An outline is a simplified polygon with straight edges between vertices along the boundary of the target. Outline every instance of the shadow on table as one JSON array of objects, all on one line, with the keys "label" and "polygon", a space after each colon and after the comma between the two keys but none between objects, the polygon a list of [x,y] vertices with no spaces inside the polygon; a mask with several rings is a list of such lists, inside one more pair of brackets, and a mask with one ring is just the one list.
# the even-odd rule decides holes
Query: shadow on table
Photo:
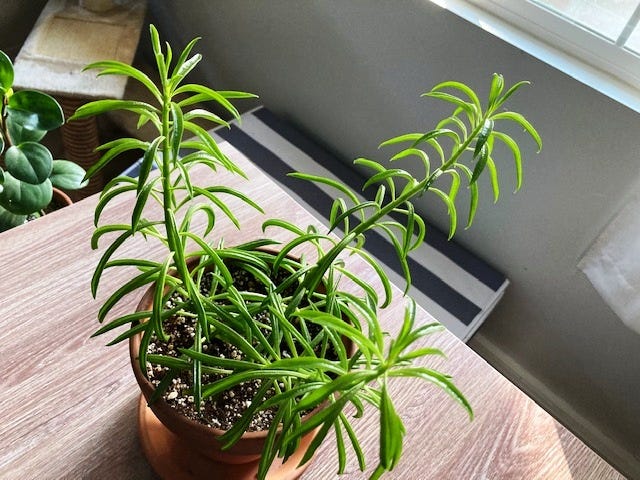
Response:
[{"label": "shadow on table", "polygon": [[106,448],[88,453],[94,460],[94,464],[88,461],[84,472],[80,472],[72,478],[81,478],[85,480],[122,479],[151,480],[159,480],[159,477],[155,474],[143,455],[138,439],[137,424],[138,389],[132,384],[131,393],[127,399],[122,401],[122,406],[117,415],[110,415],[111,424],[104,425],[100,432],[95,432],[96,438],[86,444],[88,445],[109,445]]},{"label": "shadow on table", "polygon": [[[566,451],[571,451],[576,449],[569,447],[569,442],[575,442],[573,435],[556,421],[555,426],[559,440],[565,454],[565,459],[567,467],[571,474],[571,478],[578,480],[624,480],[626,477],[616,471],[613,467],[607,468],[609,464],[602,463],[602,470],[597,472],[585,465],[594,465],[584,460],[584,458],[580,457],[566,455]],[[587,451],[587,453],[596,456],[596,452]]]}]

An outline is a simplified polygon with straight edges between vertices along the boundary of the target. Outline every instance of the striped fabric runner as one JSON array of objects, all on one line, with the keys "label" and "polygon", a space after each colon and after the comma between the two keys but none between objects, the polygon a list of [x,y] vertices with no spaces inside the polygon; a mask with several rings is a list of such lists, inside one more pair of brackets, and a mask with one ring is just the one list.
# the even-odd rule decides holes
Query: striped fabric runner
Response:
[{"label": "striped fabric runner", "polygon": [[[468,251],[452,241],[448,241],[446,235],[435,227],[427,224],[427,234],[424,243],[410,254],[409,264],[412,274],[412,283],[410,294],[419,304],[461,340],[466,342],[479,327],[501,297],[509,282],[505,276]],[[233,124],[231,129],[219,128],[215,130],[216,140],[228,142],[268,175],[295,199],[319,219],[327,222],[335,191],[329,187],[288,177],[287,173],[297,171],[337,178],[357,192],[361,191],[365,178],[291,125],[278,117],[264,107],[242,114],[241,125]],[[375,231],[367,235],[365,248],[385,265],[390,279],[400,288],[404,288],[404,282],[394,249],[386,237]],[[137,168],[134,164],[125,174],[137,175]]]}]

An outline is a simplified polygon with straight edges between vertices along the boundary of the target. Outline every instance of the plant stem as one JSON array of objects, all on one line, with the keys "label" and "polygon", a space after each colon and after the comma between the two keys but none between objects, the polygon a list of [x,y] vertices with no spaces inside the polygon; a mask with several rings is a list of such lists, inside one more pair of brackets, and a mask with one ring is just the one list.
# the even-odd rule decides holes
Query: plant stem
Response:
[{"label": "plant stem", "polygon": [[293,297],[302,289],[307,288],[307,292],[314,292],[330,267],[345,248],[354,240],[367,231],[375,227],[380,220],[412,198],[427,191],[442,172],[454,165],[458,159],[480,132],[488,114],[487,111],[479,123],[465,140],[453,153],[450,159],[439,167],[430,175],[418,183],[411,189],[406,191],[383,207],[377,210],[367,219],[357,225],[325,254],[322,257],[317,265],[298,287]]},{"label": "plant stem", "polygon": [[[163,78],[162,127],[162,134],[164,138],[162,148],[162,176],[164,220],[169,251],[174,254],[174,262],[178,276],[187,290],[189,298],[195,301],[196,295],[198,295],[190,278],[190,273],[184,256],[183,241],[178,230],[173,212],[175,208],[176,201],[174,193],[174,188],[171,181],[171,167],[179,159],[171,157],[173,150],[171,143],[170,128],[170,113],[172,94],[169,83]],[[193,359],[194,401],[196,408],[199,412],[201,401],[201,361]],[[205,320],[202,316],[202,311],[198,309],[198,320],[195,325],[194,350],[200,353],[202,345],[202,332],[201,327]]]}]

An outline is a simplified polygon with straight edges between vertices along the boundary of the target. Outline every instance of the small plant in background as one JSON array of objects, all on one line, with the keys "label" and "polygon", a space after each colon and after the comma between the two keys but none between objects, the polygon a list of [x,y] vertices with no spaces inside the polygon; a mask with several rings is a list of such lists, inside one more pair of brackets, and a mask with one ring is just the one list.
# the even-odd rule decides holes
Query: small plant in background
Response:
[{"label": "small plant in background", "polygon": [[[373,471],[372,479],[393,468],[400,459],[405,428],[394,406],[388,383],[395,377],[409,377],[430,382],[444,389],[472,415],[471,406],[447,375],[422,365],[423,358],[443,353],[421,343],[423,338],[441,327],[437,324],[419,325],[414,302],[408,301],[399,333],[390,336],[378,320],[379,311],[391,303],[392,286],[382,267],[364,249],[367,231],[383,230],[402,264],[408,290],[411,280],[407,257],[425,238],[425,224],[411,202],[425,193],[434,193],[448,206],[452,236],[457,226],[455,199],[463,180],[469,187],[471,203],[467,223],[473,222],[478,200],[477,179],[488,170],[496,199],[500,190],[493,155],[495,141],[504,143],[514,156],[518,188],[521,181],[521,156],[516,141],[495,127],[503,122],[516,122],[540,144],[538,133],[519,113],[498,111],[524,81],[505,91],[502,76],[494,75],[486,108],[470,88],[456,81],[441,84],[425,95],[452,103],[455,111],[430,132],[404,135],[385,141],[382,146],[406,145],[391,160],[414,157],[424,169],[420,180],[401,168],[387,168],[363,157],[355,162],[374,171],[363,187],[376,187],[375,200],[361,202],[350,188],[334,180],[295,172],[294,177],[330,185],[337,190],[327,233],[310,226],[305,229],[281,219],[267,219],[263,226],[265,233],[274,228],[287,230],[293,239],[283,245],[267,237],[233,247],[222,246],[222,239],[212,237],[219,213],[240,226],[226,199],[233,196],[250,208],[261,210],[250,198],[230,186],[197,186],[189,172],[197,165],[244,175],[196,120],[227,126],[227,121],[195,105],[211,101],[239,119],[229,99],[251,97],[247,93],[215,91],[200,85],[183,82],[202,57],[190,53],[197,39],[190,42],[172,65],[173,53],[168,44],[163,52],[157,30],[151,26],[151,38],[160,79],[158,87],[141,71],[111,60],[87,66],[104,74],[126,75],[144,85],[155,98],[156,104],[125,100],[106,100],[89,103],[76,111],[75,119],[123,108],[138,115],[140,124],[152,123],[159,133],[150,143],[128,137],[103,145],[104,156],[86,175],[90,177],[118,155],[131,149],[144,151],[139,179],[120,176],[106,185],[96,209],[93,249],[103,237],[112,238],[95,270],[91,285],[94,297],[105,270],[118,267],[135,267],[139,272],[111,294],[99,311],[100,323],[124,296],[149,283],[156,285],[150,309],[112,318],[95,333],[101,335],[127,324],[130,328],[117,336],[112,344],[140,335],[139,365],[156,387],[149,404],[163,398],[171,404],[179,394],[189,398],[195,418],[201,419],[211,403],[222,399],[228,391],[251,384],[254,388],[238,417],[220,439],[225,447],[235,444],[260,413],[269,412],[266,441],[257,477],[263,479],[275,457],[290,458],[304,435],[319,428],[301,463],[307,462],[328,434],[333,433],[337,443],[340,473],[345,470],[347,443],[354,449],[361,470],[366,468],[363,450],[345,408],[352,405],[358,418],[368,403],[380,412],[380,445],[378,465]],[[99,225],[101,213],[111,200],[129,191],[137,195],[129,224]],[[164,259],[114,257],[122,245],[136,234],[160,243],[165,251]],[[357,255],[373,268],[382,283],[383,296],[349,268],[344,255]],[[173,328],[176,323],[186,324],[193,334],[188,342],[170,349],[157,347],[177,343]],[[195,214],[205,215],[207,225],[202,234],[190,229]],[[301,245],[311,245],[314,254],[305,259],[291,256]],[[221,344],[233,349],[232,356],[211,354]],[[344,279],[360,288],[357,294],[344,288]],[[180,392],[170,390],[179,378],[186,384]],[[446,191],[436,186],[442,177],[449,177]],[[150,209],[152,202],[161,207],[159,217]],[[155,164],[160,175],[149,175]],[[188,244],[195,245],[196,251],[188,252]],[[264,249],[277,244],[277,252]]]},{"label": "small plant in background", "polygon": [[64,123],[63,111],[57,101],[49,95],[34,90],[13,91],[14,72],[12,62],[6,54],[0,51],[0,91],[3,101],[0,113],[0,201],[0,232],[22,224],[30,217],[40,216],[52,200],[53,187],[69,190],[81,188],[85,171],[75,163],[64,160],[54,160],[50,151],[40,142],[47,132],[57,129]]}]

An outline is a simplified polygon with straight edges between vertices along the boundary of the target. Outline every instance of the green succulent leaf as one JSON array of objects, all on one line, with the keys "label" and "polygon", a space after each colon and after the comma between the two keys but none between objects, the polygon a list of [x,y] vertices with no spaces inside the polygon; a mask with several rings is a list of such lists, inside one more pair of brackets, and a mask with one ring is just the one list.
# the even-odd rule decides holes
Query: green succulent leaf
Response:
[{"label": "green succulent leaf", "polygon": [[502,75],[498,74],[494,74],[492,80],[490,91],[489,100],[489,108],[494,106],[498,98],[502,92],[504,87],[504,80]]},{"label": "green succulent leaf", "polygon": [[74,190],[85,187],[88,182],[84,180],[85,174],[84,169],[75,163],[70,161],[57,159],[59,160],[53,160],[52,167],[52,172],[50,178],[52,184],[56,187],[65,190]]},{"label": "green succulent leaf", "polygon": [[157,109],[151,105],[147,103],[139,101],[119,100],[98,100],[86,104],[77,109],[75,113],[69,118],[69,121],[93,116],[116,110],[121,110],[130,111],[134,113],[145,113],[157,115],[159,113]]},{"label": "green succulent leaf", "polygon": [[139,70],[127,64],[116,61],[100,61],[87,65],[84,70],[90,70],[97,69],[102,71],[97,75],[120,75],[127,76],[136,80],[146,87],[160,102],[162,100],[162,96],[159,90],[148,76]]},{"label": "green succulent leaf", "polygon": [[26,142],[19,145],[10,147],[5,154],[5,159],[7,171],[18,180],[34,185],[40,184],[49,178],[52,172],[53,164],[53,159],[51,154],[47,148],[40,144],[35,142]]},{"label": "green succulent leaf", "polygon": [[8,172],[4,173],[3,191],[0,194],[0,205],[10,212],[19,215],[28,215],[38,212],[48,206],[51,201],[53,193],[51,183],[48,178],[42,183],[35,185],[18,180]]},{"label": "green succulent leaf", "polygon": [[493,116],[493,120],[510,120],[520,125],[533,139],[536,143],[538,147],[539,152],[542,148],[542,141],[540,135],[530,122],[520,113],[508,111],[497,114]]},{"label": "green succulent leaf", "polygon": [[516,178],[516,191],[520,190],[522,183],[522,158],[519,146],[513,138],[508,135],[501,132],[494,132],[494,137],[504,143],[510,150],[513,156],[515,164]]},{"label": "green succulent leaf", "polygon": [[239,119],[240,115],[237,109],[222,95],[218,92],[210,88],[196,84],[186,84],[176,89],[174,94],[193,93],[202,95],[205,101],[212,101],[217,103],[230,113],[234,118]]},{"label": "green succulent leaf", "polygon": [[0,232],[2,232],[21,225],[27,221],[27,216],[12,213],[0,206]]},{"label": "green succulent leaf", "polygon": [[51,131],[61,126],[64,122],[64,115],[62,109],[56,100],[51,96],[41,92],[29,90],[25,90],[14,93],[9,99],[7,109],[8,116],[11,121],[16,124],[22,125],[24,129],[39,131]]},{"label": "green succulent leaf", "polygon": [[393,403],[390,397],[385,384],[383,384],[380,408],[380,442],[379,447],[380,463],[385,470],[392,470],[399,461],[402,454],[402,445],[405,432],[404,426],[394,407]]},{"label": "green succulent leaf", "polygon": [[437,85],[432,88],[431,92],[439,91],[445,88],[448,88],[460,91],[466,94],[471,101],[475,108],[479,111],[481,110],[481,106],[480,101],[476,93],[471,88],[464,84],[460,82],[454,81],[446,81]]},{"label": "green succulent leaf", "polygon": [[14,77],[14,72],[13,65],[10,59],[4,52],[0,51],[0,93],[3,95],[12,88]]},{"label": "green succulent leaf", "polygon": [[111,142],[101,145],[97,150],[107,150],[98,161],[87,170],[85,178],[91,178],[115,158],[125,152],[132,150],[141,150],[146,151],[149,146],[147,143],[137,139],[131,138],[120,138]]}]

